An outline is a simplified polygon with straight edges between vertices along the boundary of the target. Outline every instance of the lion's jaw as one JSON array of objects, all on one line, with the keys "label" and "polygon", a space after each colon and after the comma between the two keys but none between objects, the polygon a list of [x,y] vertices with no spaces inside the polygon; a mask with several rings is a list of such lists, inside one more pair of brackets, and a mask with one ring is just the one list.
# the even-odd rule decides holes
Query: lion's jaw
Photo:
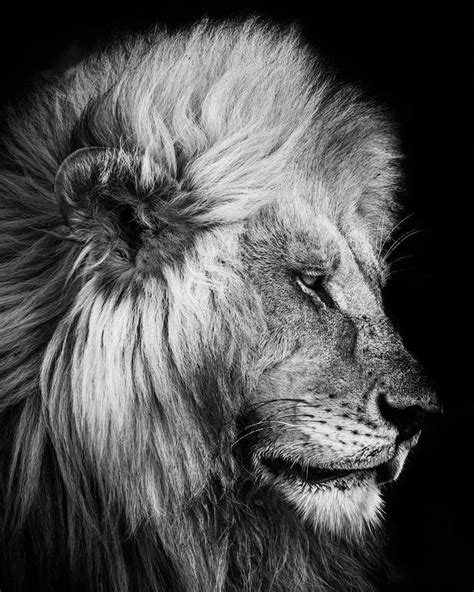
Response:
[{"label": "lion's jaw", "polygon": [[355,464],[348,464],[347,468],[338,470],[326,470],[308,467],[299,467],[297,461],[287,462],[262,460],[257,455],[254,459],[254,469],[259,476],[277,490],[282,497],[293,506],[304,521],[310,524],[318,531],[323,530],[346,537],[364,536],[365,531],[379,525],[383,510],[383,500],[380,489],[383,484],[397,479],[402,470],[409,451],[417,440],[416,436],[410,442],[396,447],[395,452],[391,446],[382,455],[388,459],[383,462],[374,462],[373,466],[364,468]]}]

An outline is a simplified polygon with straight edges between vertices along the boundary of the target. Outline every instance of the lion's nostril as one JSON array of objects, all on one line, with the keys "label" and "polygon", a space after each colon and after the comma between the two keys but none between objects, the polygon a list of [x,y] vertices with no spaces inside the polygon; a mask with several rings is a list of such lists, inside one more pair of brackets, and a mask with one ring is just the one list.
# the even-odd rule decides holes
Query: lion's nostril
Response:
[{"label": "lion's nostril", "polygon": [[396,427],[399,433],[398,440],[401,442],[409,439],[422,429],[426,424],[428,420],[436,415],[418,405],[413,405],[405,407],[398,407],[391,404],[387,399],[386,395],[382,393],[378,398],[378,408],[383,418],[389,423]]}]

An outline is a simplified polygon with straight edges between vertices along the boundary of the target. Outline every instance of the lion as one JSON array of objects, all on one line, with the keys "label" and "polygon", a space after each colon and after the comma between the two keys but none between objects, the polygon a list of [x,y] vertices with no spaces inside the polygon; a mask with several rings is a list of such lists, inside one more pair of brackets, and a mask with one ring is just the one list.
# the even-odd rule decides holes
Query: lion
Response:
[{"label": "lion", "polygon": [[400,155],[390,118],[356,89],[334,79],[294,27],[280,27],[253,19],[240,22],[204,22],[171,34],[159,28],[122,39],[56,77],[41,83],[21,107],[12,108],[1,148],[0,284],[1,380],[0,397],[1,591],[224,592],[375,590],[382,588],[387,569],[383,560],[382,485],[397,478],[426,421],[440,410],[432,386],[383,313],[382,290],[388,272],[383,253],[400,212],[396,202]]}]

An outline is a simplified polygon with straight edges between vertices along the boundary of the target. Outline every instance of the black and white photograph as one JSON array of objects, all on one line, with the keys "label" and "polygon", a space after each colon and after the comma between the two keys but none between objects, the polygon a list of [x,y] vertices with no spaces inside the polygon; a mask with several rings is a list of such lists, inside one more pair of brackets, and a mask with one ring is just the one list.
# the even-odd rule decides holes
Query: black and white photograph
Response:
[{"label": "black and white photograph", "polygon": [[183,2],[8,5],[3,9],[0,94],[0,592],[472,592],[474,588],[474,404],[472,392],[472,189],[473,11],[467,4],[344,2]]}]

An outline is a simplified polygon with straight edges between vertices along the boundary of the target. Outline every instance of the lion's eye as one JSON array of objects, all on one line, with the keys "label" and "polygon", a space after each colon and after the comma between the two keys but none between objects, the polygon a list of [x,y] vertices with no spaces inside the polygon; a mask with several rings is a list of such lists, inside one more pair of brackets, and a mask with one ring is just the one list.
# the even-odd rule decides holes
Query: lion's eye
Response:
[{"label": "lion's eye", "polygon": [[305,274],[303,273],[298,276],[301,282],[308,288],[312,290],[316,289],[316,288],[321,286],[322,281],[323,277],[321,276],[311,275]]},{"label": "lion's eye", "polygon": [[311,296],[315,296],[328,307],[334,307],[335,304],[326,286],[326,277],[322,274],[318,274],[298,273],[296,276],[296,280],[302,291]]}]

